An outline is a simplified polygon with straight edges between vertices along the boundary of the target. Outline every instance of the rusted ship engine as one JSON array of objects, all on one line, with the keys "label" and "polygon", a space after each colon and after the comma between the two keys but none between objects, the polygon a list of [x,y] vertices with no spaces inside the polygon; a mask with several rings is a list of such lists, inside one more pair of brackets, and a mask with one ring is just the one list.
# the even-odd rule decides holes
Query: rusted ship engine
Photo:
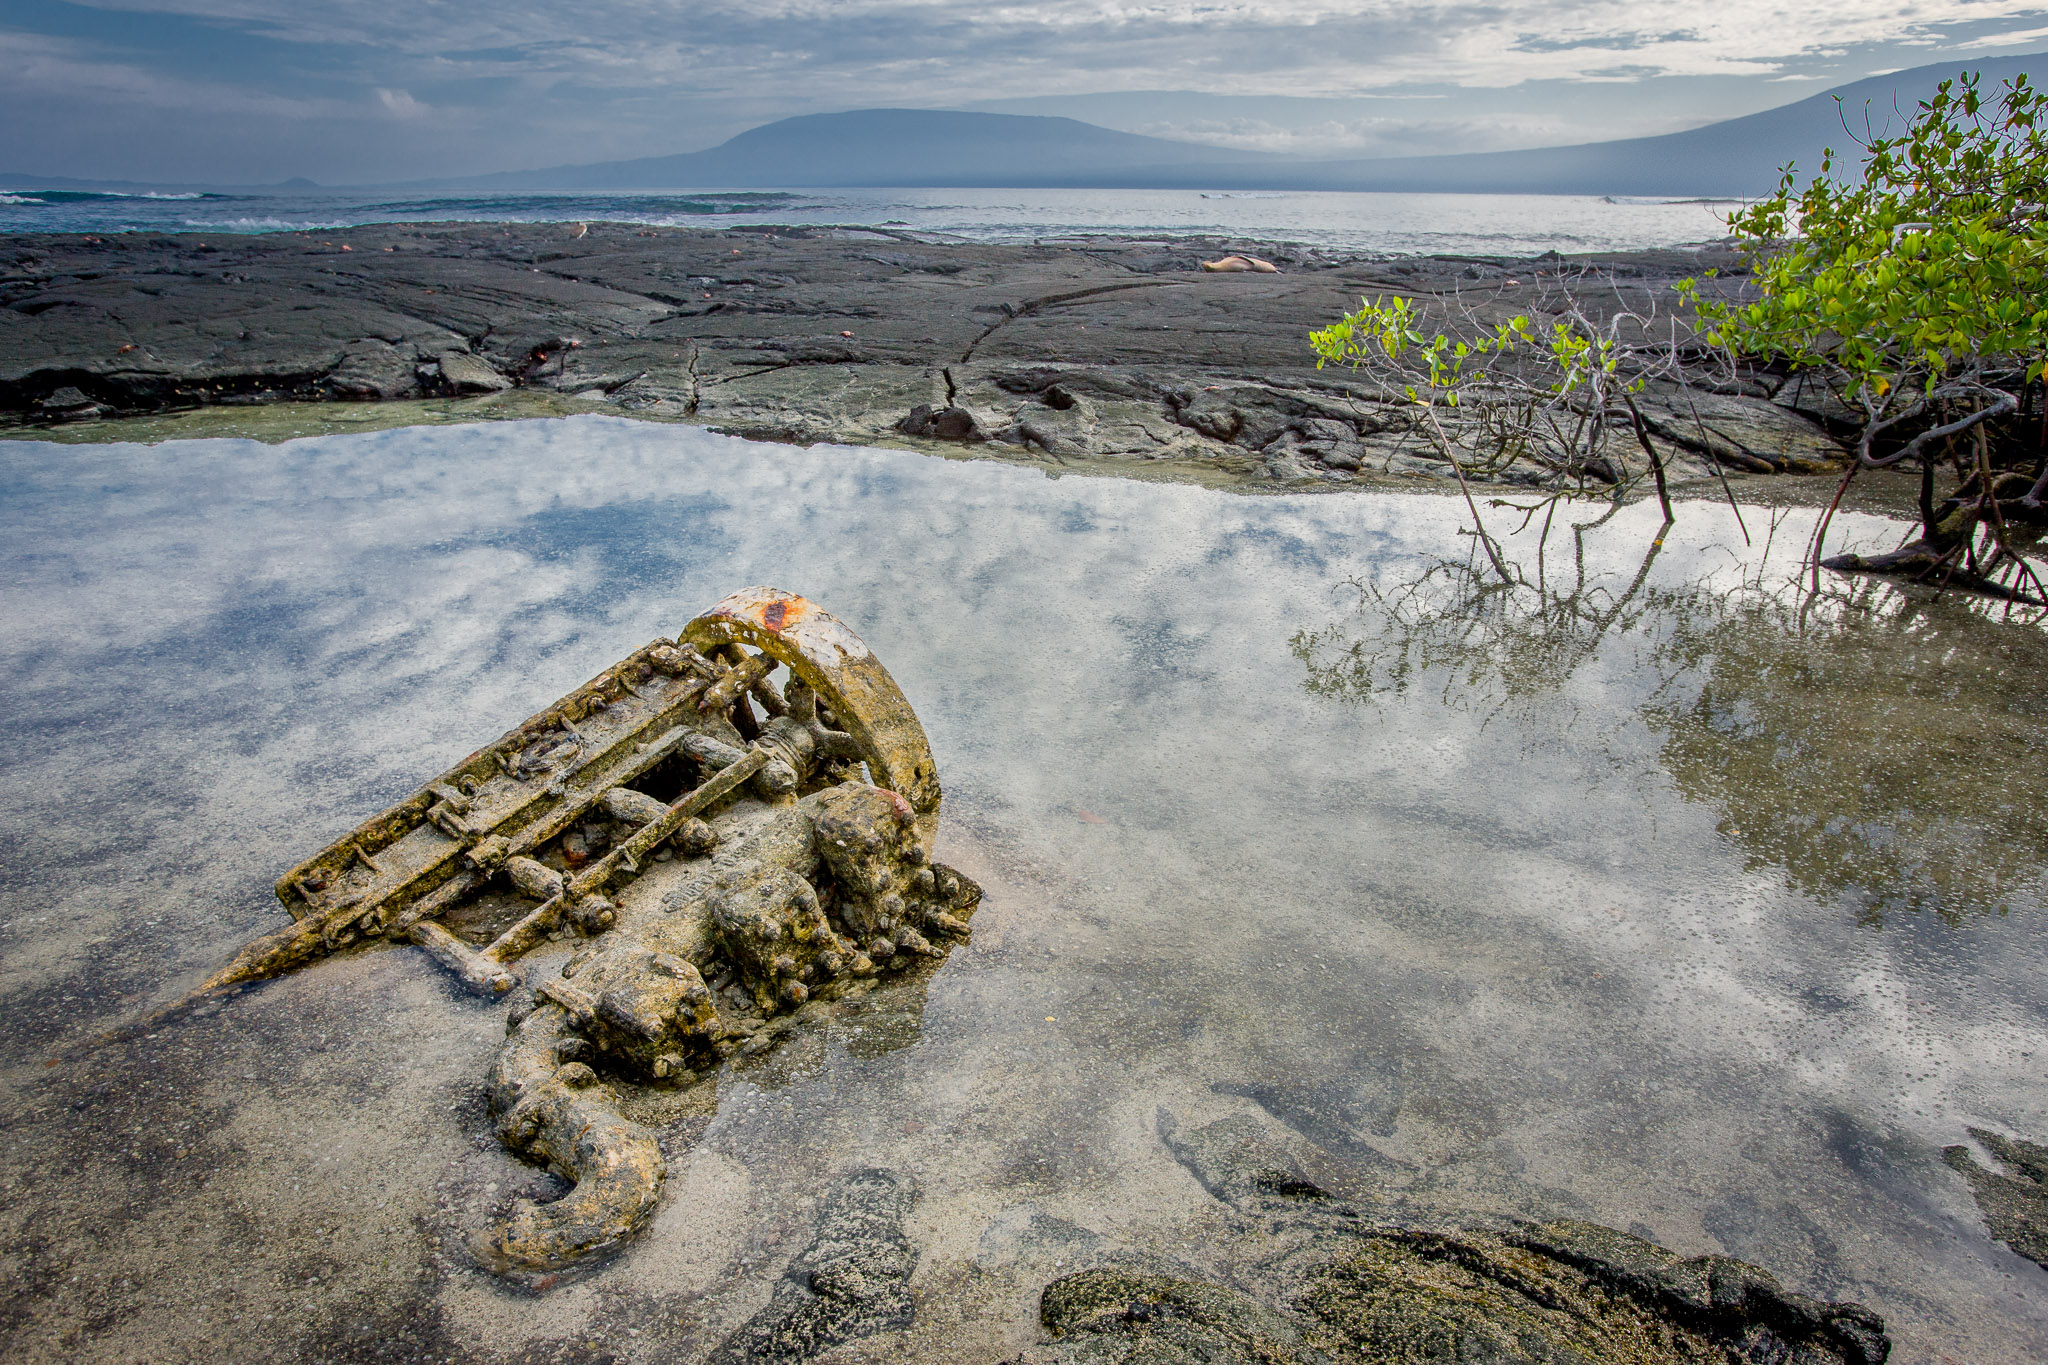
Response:
[{"label": "rusted ship engine", "polygon": [[[553,1203],[523,1202],[473,1243],[480,1260],[502,1272],[555,1269],[631,1235],[656,1208],[666,1171],[654,1134],[621,1116],[613,1081],[686,1085],[708,1075],[734,1050],[766,1047],[779,1014],[851,991],[963,938],[981,889],[931,858],[941,791],[924,731],[890,675],[848,627],[799,596],[754,587],[723,600],[673,639],[649,644],[283,875],[276,891],[296,922],[248,946],[203,987],[200,998],[295,969],[349,944],[378,938],[418,944],[475,992],[512,998],[507,1041],[494,1067],[489,1098],[501,1140],[574,1184]],[[539,946],[578,938],[567,964],[522,986],[519,961]]]}]

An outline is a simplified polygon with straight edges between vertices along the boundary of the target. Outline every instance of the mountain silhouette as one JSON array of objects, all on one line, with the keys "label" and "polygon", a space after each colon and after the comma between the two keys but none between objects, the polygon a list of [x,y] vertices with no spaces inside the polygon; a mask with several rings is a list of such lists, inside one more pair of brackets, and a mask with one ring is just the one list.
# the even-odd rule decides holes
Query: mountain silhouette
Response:
[{"label": "mountain silhouette", "polygon": [[777,187],[1110,185],[1134,173],[1200,182],[1202,168],[1263,166],[1277,159],[1268,155],[1124,133],[1068,118],[887,108],[795,117],[751,129],[714,148],[693,153],[472,177],[454,183],[473,188],[570,190]]},{"label": "mountain silhouette", "polygon": [[1818,171],[1824,146],[1841,153],[1836,165],[1857,165],[1855,136],[1903,131],[1916,103],[1963,69],[1980,71],[1986,87],[2040,66],[2043,53],[1970,62],[1950,61],[1865,79],[1782,107],[1673,134],[1560,147],[1422,157],[1311,160],[1128,134],[1065,118],[938,110],[876,109],[790,118],[749,130],[716,147],[692,153],[437,181],[433,185],[496,190],[588,190],[898,187],[1033,187],[1503,192],[1748,198],[1773,191],[1781,165],[1796,163],[1803,176]]},{"label": "mountain silhouette", "polygon": [[1933,96],[1940,82],[1968,69],[1981,73],[1980,89],[1993,92],[2001,81],[2043,67],[2043,53],[2017,57],[1935,64],[1861,80],[1781,107],[1672,134],[1560,147],[1436,157],[1407,157],[1303,164],[1245,180],[1245,186],[1396,191],[1463,191],[1661,196],[1754,197],[1774,192],[1781,166],[1795,163],[1802,182],[1819,172],[1825,148],[1834,149],[1836,171],[1860,166],[1860,141],[1905,132],[1918,102]]}]

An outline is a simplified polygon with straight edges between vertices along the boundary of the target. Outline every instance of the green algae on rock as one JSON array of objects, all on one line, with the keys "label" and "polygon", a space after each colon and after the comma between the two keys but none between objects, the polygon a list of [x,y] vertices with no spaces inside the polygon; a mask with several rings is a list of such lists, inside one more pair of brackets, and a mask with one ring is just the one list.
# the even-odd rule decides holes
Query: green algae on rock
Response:
[{"label": "green algae on rock", "polygon": [[1021,1358],[1034,1365],[1164,1365],[1170,1362],[1220,1361],[1283,1365],[1335,1365],[1339,1362],[1487,1362],[1491,1365],[1779,1365],[1882,1365],[1890,1350],[1879,1318],[1853,1305],[1823,1303],[1785,1292],[1770,1275],[1725,1257],[1683,1259],[1639,1238],[1593,1225],[1563,1222],[1499,1233],[1442,1234],[1395,1228],[1361,1232],[1353,1245],[1307,1274],[1286,1316],[1240,1291],[1208,1283],[1110,1268],[1089,1269],[1052,1282],[1042,1296],[1041,1321],[1058,1344]]},{"label": "green algae on rock", "polygon": [[1883,1365],[1891,1348],[1880,1317],[1855,1304],[1824,1302],[1788,1291],[1768,1272],[1725,1256],[1682,1257],[1644,1238],[1572,1220],[1477,1227],[1414,1228],[1373,1223],[1366,1212],[1335,1199],[1306,1180],[1241,1120],[1226,1119],[1188,1131],[1162,1110],[1159,1131],[1168,1148],[1211,1193],[1251,1218],[1258,1248],[1247,1258],[1243,1289],[1149,1266],[1096,1265],[1054,1280],[1042,1291],[1040,1319],[1052,1341],[1025,1353],[1013,1365],[1381,1365],[1452,1361],[1519,1365]]},{"label": "green algae on rock", "polygon": [[907,1284],[920,1258],[902,1230],[916,1191],[910,1181],[888,1170],[864,1169],[848,1173],[831,1186],[812,1242],[788,1266],[769,1303],[726,1339],[709,1359],[709,1365],[795,1365],[847,1341],[908,1325],[916,1310]]},{"label": "green algae on rock", "polygon": [[1969,1134],[1984,1146],[1999,1163],[2019,1173],[2011,1177],[1976,1163],[1967,1147],[1959,1144],[1943,1148],[1943,1161],[1966,1178],[1991,1233],[2018,1254],[2048,1269],[2048,1146],[2007,1137],[1973,1126]]}]

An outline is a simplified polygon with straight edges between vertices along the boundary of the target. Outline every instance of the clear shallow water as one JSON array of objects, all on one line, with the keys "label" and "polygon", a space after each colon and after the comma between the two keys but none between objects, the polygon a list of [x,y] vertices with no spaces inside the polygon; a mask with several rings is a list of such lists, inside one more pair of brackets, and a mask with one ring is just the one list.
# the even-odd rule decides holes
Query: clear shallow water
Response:
[{"label": "clear shallow water", "polygon": [[326,229],[372,222],[606,220],[672,226],[728,227],[744,224],[857,224],[1001,243],[1080,234],[1219,236],[1377,253],[1526,255],[1643,249],[1714,240],[1724,235],[1729,204],[1572,196],[1304,192],[1208,193],[1170,190],[898,189],[738,193],[707,192],[410,196],[332,192],[268,195],[126,196],[0,189],[0,232],[255,232]]},{"label": "clear shallow water", "polygon": [[[1016,1255],[1003,1233],[1032,1208],[1219,1273],[1232,1255],[1226,1222],[1156,1139],[1156,1115],[1253,1118],[1300,1152],[1312,1175],[1393,1216],[1573,1215],[1761,1263],[1803,1291],[1866,1301],[1890,1320],[1902,1362],[2025,1360],[2048,1332],[2048,1275],[1987,1239],[1963,1183],[1937,1157],[1970,1124],[2048,1135],[2042,900],[2045,753],[2030,695],[2048,657],[2036,630],[1870,588],[1804,604],[1779,588],[1810,514],[1751,512],[1747,555],[1725,509],[1692,503],[1653,560],[1654,511],[1630,508],[1578,543],[1560,526],[1538,577],[1533,531],[1509,542],[1525,585],[1478,591],[1460,503],[1422,496],[1245,497],[875,451],[757,446],[691,429],[582,418],[255,443],[0,447],[7,482],[0,911],[0,1065],[13,1132],[0,1167],[0,1322],[26,1358],[695,1358],[763,1301],[835,1171],[880,1164],[917,1179],[920,1324],[853,1357],[997,1360],[1032,1333],[1036,1288],[1058,1270]],[[989,886],[972,938],[934,977],[921,1012],[842,1024],[655,1116],[676,1136],[669,1201],[642,1242],[590,1278],[536,1299],[509,1296],[452,1249],[492,1202],[542,1183],[491,1139],[479,1092],[502,1012],[459,995],[411,948],[332,961],[150,1038],[81,1055],[87,1036],[189,986],[248,936],[280,921],[270,878],[445,764],[734,587],[757,581],[809,593],[856,626],[898,677],[929,729],[949,794],[944,853]],[[1899,528],[1854,518],[1837,544],[1889,544]]]}]

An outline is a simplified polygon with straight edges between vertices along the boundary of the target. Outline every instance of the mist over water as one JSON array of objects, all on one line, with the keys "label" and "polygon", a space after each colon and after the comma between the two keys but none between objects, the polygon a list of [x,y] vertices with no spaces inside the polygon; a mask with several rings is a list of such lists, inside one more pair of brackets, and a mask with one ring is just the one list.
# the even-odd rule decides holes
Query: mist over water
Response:
[{"label": "mist over water", "polygon": [[[2044,890],[2048,755],[2027,686],[2048,664],[2042,632],[1983,611],[1837,583],[1816,600],[1791,582],[1813,513],[1748,509],[1749,548],[1725,505],[1687,501],[1660,546],[1654,505],[1629,507],[1592,531],[1506,537],[1515,584],[1490,580],[1455,499],[1390,493],[1257,497],[872,450],[762,446],[693,429],[594,417],[255,442],[0,447],[5,749],[0,752],[0,1075],[15,1119],[0,1167],[0,1276],[15,1350],[93,1360],[217,1353],[279,1361],[408,1330],[467,1360],[600,1346],[623,1359],[695,1359],[765,1299],[835,1172],[880,1165],[917,1181],[920,1315],[902,1358],[999,1358],[1035,1332],[1036,1289],[1056,1271],[1002,1260],[999,1231],[1032,1210],[1217,1274],[1232,1252],[1215,1205],[1159,1145],[1155,1115],[1252,1118],[1298,1151],[1313,1176],[1383,1216],[1570,1215],[1758,1263],[1804,1293],[1859,1299],[1885,1314],[1904,1362],[2023,1359],[2048,1333],[2048,1275],[1993,1242],[1940,1150],[1972,1125],[2048,1137]],[[645,1238],[572,1288],[512,1298],[452,1249],[493,1203],[546,1182],[496,1147],[479,1096],[504,1009],[462,995],[410,946],[335,959],[151,1037],[86,1055],[88,1037],[186,989],[249,936],[282,922],[270,879],[444,766],[730,591],[757,582],[805,593],[855,627],[897,678],[928,730],[948,794],[939,854],[987,884],[989,898],[916,1007],[841,1024],[722,1076],[674,1126],[670,1197]],[[1889,547],[1898,524],[1842,517],[1830,548]]]},{"label": "mist over water", "polygon": [[1293,243],[1349,253],[1522,255],[1658,248],[1714,240],[1725,235],[1728,202],[1613,199],[1586,196],[1037,189],[849,189],[758,192],[395,195],[391,193],[201,194],[166,197],[20,189],[0,190],[0,232],[262,232],[331,230],[364,223],[431,221],[616,221],[659,226],[712,228],[762,224],[861,225],[982,242],[1024,242],[1081,235],[1204,236]]}]

